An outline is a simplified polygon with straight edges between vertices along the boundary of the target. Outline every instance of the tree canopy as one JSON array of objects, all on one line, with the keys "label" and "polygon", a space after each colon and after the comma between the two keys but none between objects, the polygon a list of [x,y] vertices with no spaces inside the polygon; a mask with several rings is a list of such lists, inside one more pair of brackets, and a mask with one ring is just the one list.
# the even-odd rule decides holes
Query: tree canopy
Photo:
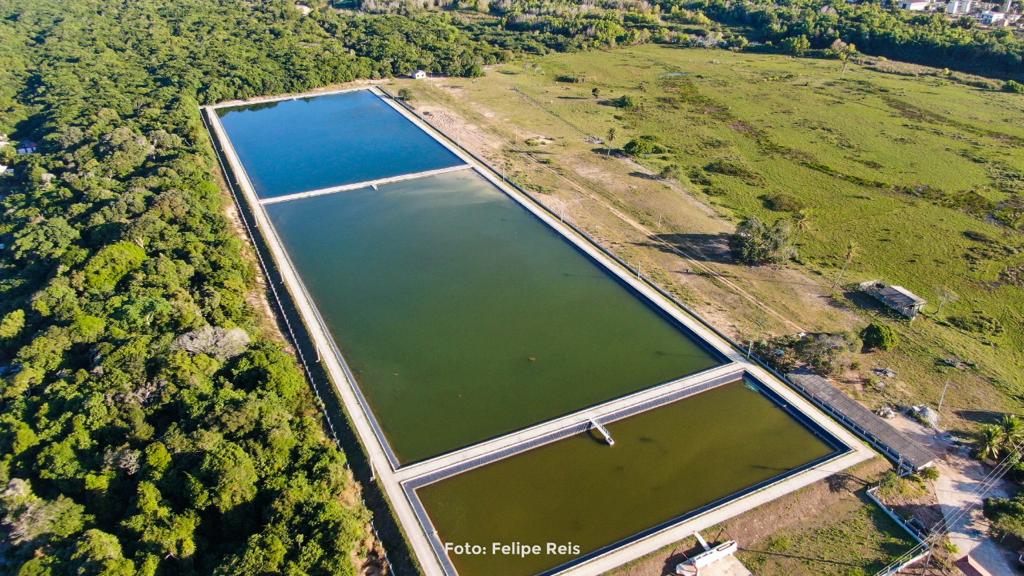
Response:
[{"label": "tree canopy", "polygon": [[764,222],[758,218],[752,216],[743,220],[739,225],[735,233],[730,237],[729,244],[734,257],[741,262],[752,265],[779,264],[783,263],[794,257],[795,251],[792,245],[791,229],[787,221],[781,220],[771,225]]},{"label": "tree canopy", "polygon": [[8,148],[0,152],[11,169],[0,185],[0,397],[0,572],[30,574],[355,574],[367,534],[368,513],[360,503],[343,454],[325,434],[314,399],[295,360],[260,318],[256,272],[226,214],[227,199],[214,182],[216,162],[199,117],[199,103],[306,89],[331,83],[404,73],[421,67],[444,74],[474,75],[501,56],[498,50],[470,39],[443,14],[369,16],[319,8],[306,17],[286,1],[196,0],[116,3],[99,0],[0,0],[0,38],[5,64],[0,71],[0,130],[15,139],[39,142],[39,153],[15,155]]}]

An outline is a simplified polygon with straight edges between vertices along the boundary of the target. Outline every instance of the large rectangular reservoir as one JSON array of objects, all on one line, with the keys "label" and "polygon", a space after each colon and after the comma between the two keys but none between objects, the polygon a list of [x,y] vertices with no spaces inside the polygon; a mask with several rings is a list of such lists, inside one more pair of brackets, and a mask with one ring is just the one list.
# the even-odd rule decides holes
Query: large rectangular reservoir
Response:
[{"label": "large rectangular reservoir", "polygon": [[[447,557],[460,575],[521,576],[544,573],[665,525],[830,457],[844,448],[828,433],[782,409],[770,392],[746,381],[737,381],[606,425],[616,444],[610,446],[596,433],[582,433],[419,487],[416,491],[437,535],[439,548],[448,546]],[[495,549],[495,544],[539,545],[543,551],[526,555]],[[562,552],[548,550],[549,543],[566,545]]]},{"label": "large rectangular reservoir", "polygon": [[[791,390],[745,360],[720,334],[685,312],[530,197],[375,89],[209,108],[207,116],[275,265],[336,387],[393,511],[425,573],[431,576],[529,575],[562,572],[591,576],[736,513],[871,456]],[[486,553],[462,553],[449,545],[480,546]],[[520,555],[515,546],[544,547],[543,553]]]},{"label": "large rectangular reservoir", "polygon": [[[546,225],[472,169],[281,202],[275,201],[282,190],[294,193],[309,182],[280,181],[277,188],[265,188],[260,196],[275,199],[264,206],[280,239],[330,333],[348,363],[395,456],[402,464],[422,460],[718,365],[720,357],[584,255]],[[288,115],[295,133],[270,130],[275,143],[263,149],[252,141],[264,138],[254,125],[278,123],[277,107],[257,106],[220,110],[220,116],[233,144],[251,152],[241,157],[247,173],[279,173],[304,154],[330,156],[311,143],[308,150],[305,125],[329,125],[351,149],[367,131],[360,120],[343,116],[320,117],[320,107],[296,99],[277,106],[302,106]],[[404,152],[373,146],[360,150],[357,165],[372,164],[374,177],[424,168]],[[373,134],[388,133],[399,139],[412,127],[428,154],[412,155],[421,158],[450,152],[395,112],[377,115]],[[332,175],[316,182],[317,187],[351,183],[350,171],[336,167],[320,171]],[[329,101],[379,99],[366,91],[328,96]],[[247,115],[241,131],[232,115]]]}]

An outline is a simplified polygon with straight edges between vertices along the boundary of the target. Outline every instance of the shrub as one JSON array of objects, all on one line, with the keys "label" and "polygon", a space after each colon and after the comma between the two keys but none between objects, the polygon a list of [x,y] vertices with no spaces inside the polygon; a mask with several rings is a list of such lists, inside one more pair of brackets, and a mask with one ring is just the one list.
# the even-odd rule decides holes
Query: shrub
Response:
[{"label": "shrub", "polygon": [[900,478],[896,472],[889,470],[883,476],[879,482],[879,491],[884,494],[896,491],[900,483]]},{"label": "shrub", "polygon": [[783,336],[757,342],[752,346],[754,354],[776,370],[784,374],[792,371],[800,365],[800,359],[796,356],[795,346],[798,340],[795,336]]},{"label": "shrub", "polygon": [[663,167],[658,173],[658,177],[663,180],[679,179],[682,174],[682,170],[678,165],[674,165],[670,164]]},{"label": "shrub", "polygon": [[555,80],[558,82],[567,83],[583,83],[587,81],[587,76],[580,74],[565,74],[556,76]]},{"label": "shrub", "polygon": [[1024,92],[1024,83],[1021,83],[1014,80],[1007,80],[1002,89],[1007,92],[1016,93],[1020,94]]},{"label": "shrub", "polygon": [[869,351],[877,349],[884,350],[890,350],[894,348],[898,345],[898,336],[889,325],[872,322],[861,331],[860,336],[865,351]]},{"label": "shrub", "polygon": [[781,48],[785,53],[796,56],[802,54],[810,49],[810,43],[808,38],[804,34],[799,36],[792,36],[784,38],[781,43]]},{"label": "shrub", "polygon": [[825,376],[829,376],[837,372],[843,353],[850,350],[852,337],[848,334],[840,333],[820,333],[816,334],[808,334],[796,343],[796,352],[799,358],[803,361],[815,372]]},{"label": "shrub", "polygon": [[987,498],[984,503],[984,514],[992,523],[992,527],[996,533],[1004,535],[1009,534],[1024,539],[1024,494],[1020,494],[1010,499],[996,498]]},{"label": "shrub", "polygon": [[654,136],[647,135],[632,139],[623,146],[623,150],[628,154],[632,156],[644,156],[652,154],[660,154],[669,151],[666,147],[659,143]]},{"label": "shrub", "polygon": [[747,184],[755,184],[761,181],[760,175],[748,168],[738,161],[729,159],[717,159],[704,166],[705,171],[722,175],[735,177],[743,179]]},{"label": "shrub", "polygon": [[804,203],[794,195],[786,193],[773,193],[762,196],[762,200],[768,209],[779,212],[798,212],[805,207]]},{"label": "shrub", "polygon": [[624,95],[612,101],[612,104],[620,108],[631,109],[641,108],[641,101],[636,97],[629,95]]},{"label": "shrub", "polygon": [[1003,331],[1003,327],[1001,322],[997,319],[977,310],[969,315],[954,316],[949,319],[949,323],[956,327],[968,332],[985,335],[1000,335]]}]

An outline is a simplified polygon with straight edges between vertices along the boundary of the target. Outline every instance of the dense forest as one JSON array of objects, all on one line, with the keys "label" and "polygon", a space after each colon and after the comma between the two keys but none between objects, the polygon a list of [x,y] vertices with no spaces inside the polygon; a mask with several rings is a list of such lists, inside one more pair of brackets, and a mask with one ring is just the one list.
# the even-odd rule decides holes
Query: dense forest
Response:
[{"label": "dense forest", "polygon": [[413,17],[344,15],[326,11],[303,16],[290,1],[150,0],[141,3],[88,0],[4,0],[0,4],[0,130],[19,143],[37,142],[38,153],[16,155],[14,143],[1,148],[0,163],[11,167],[0,179],[0,533],[0,574],[354,574],[365,551],[368,516],[340,451],[328,437],[302,371],[261,315],[255,270],[226,214],[228,202],[214,180],[215,161],[197,106],[215,100],[306,89],[330,83],[397,74],[425,66],[442,73],[472,75],[501,54],[469,39],[440,14]]},{"label": "dense forest", "polygon": [[988,75],[1021,78],[1024,74],[1024,41],[1009,29],[983,30],[977,27],[974,19],[967,17],[951,20],[938,13],[913,13],[887,8],[875,2],[852,3],[823,0],[800,0],[782,3],[766,0],[687,0],[684,4],[687,8],[699,11],[717,21],[739,26],[748,31],[751,40],[771,43],[781,47],[786,38],[806,38],[810,48],[827,49],[837,38],[856,46],[865,53],[894,59]]},{"label": "dense forest", "polygon": [[930,61],[942,52],[1011,73],[1021,68],[1021,42],[1012,36],[894,15],[875,6],[843,8],[818,16],[815,5],[621,0],[587,4],[555,0],[506,0],[449,6],[453,12],[367,1],[361,11],[310,1],[308,14],[289,0],[148,0],[140,3],[93,0],[0,0],[0,132],[21,144],[35,142],[37,151],[19,155],[13,143],[0,142],[0,230],[0,574],[353,574],[366,551],[367,515],[343,455],[325,432],[316,403],[297,363],[261,312],[257,272],[227,214],[229,202],[214,180],[216,162],[197,110],[200,104],[406,73],[421,67],[439,74],[476,76],[483,66],[521,54],[653,41],[686,43],[727,22],[768,43],[799,35],[820,48],[839,36],[881,53],[914,48],[911,57]]},{"label": "dense forest", "polygon": [[984,30],[971,18],[948,19],[941,13],[907,12],[875,2],[850,3],[843,0],[600,0],[585,1],[559,0],[360,0],[360,7],[366,12],[416,14],[439,8],[459,14],[485,14],[493,18],[459,18],[454,21],[473,38],[504,47],[534,51],[549,49],[561,50],[632,44],[650,41],[674,44],[784,52],[789,53],[793,42],[802,43],[807,54],[825,54],[837,39],[857,47],[862,53],[995,77],[1024,79],[1024,40],[1010,29]]}]

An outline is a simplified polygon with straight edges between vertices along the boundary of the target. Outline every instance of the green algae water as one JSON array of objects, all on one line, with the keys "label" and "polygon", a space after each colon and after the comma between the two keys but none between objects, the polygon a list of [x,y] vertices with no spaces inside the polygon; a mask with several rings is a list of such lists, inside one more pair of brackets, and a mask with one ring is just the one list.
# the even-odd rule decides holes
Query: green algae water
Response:
[{"label": "green algae water", "polygon": [[331,334],[344,355],[399,461],[409,464],[715,366],[719,359],[530,213],[475,172],[468,170],[382,186],[267,205],[267,212]]},{"label": "green algae water", "polygon": [[[763,394],[738,381],[607,425],[616,445],[609,446],[589,434],[573,436],[419,488],[417,493],[442,542],[483,546],[487,554],[448,554],[461,576],[526,576],[551,570],[582,555],[589,554],[834,453],[836,449],[810,431]],[[545,551],[525,558],[494,551],[494,543],[540,545]],[[578,546],[578,552],[547,554],[547,543]]]},{"label": "green algae water", "polygon": [[459,165],[463,161],[412,123],[370,91],[348,92],[218,109],[217,114],[259,197],[266,198]]}]

